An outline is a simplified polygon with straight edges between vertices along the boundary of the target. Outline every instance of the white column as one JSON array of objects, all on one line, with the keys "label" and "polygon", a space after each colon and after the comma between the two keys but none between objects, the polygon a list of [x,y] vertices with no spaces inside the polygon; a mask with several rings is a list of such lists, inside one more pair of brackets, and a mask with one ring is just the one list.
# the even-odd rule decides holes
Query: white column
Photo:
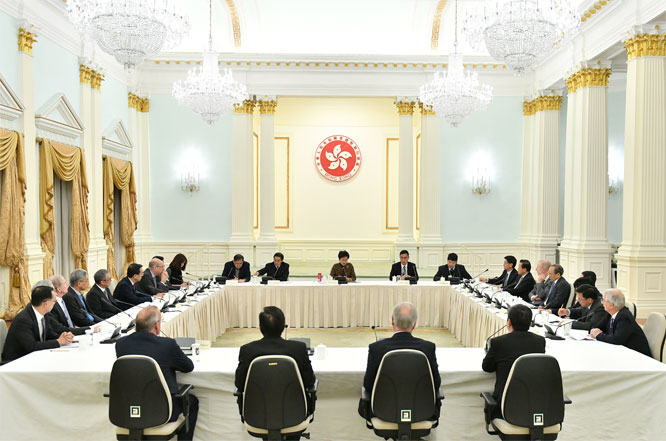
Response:
[{"label": "white column", "polygon": [[34,80],[34,70],[32,50],[33,44],[36,40],[36,35],[25,30],[30,28],[26,23],[19,30],[18,44],[19,48],[19,85],[18,90],[24,109],[19,122],[20,130],[24,135],[25,158],[27,186],[26,191],[24,232],[25,236],[25,257],[28,267],[29,281],[34,282],[43,279],[43,260],[45,255],[41,247],[40,231],[39,188],[39,151],[35,141],[36,133],[35,125]]},{"label": "white column", "polygon": [[[523,125],[522,158],[521,193],[521,228],[519,238],[520,241],[529,247],[533,236],[531,206],[532,208],[532,195],[534,184],[534,175],[532,165],[533,135],[533,130],[535,110],[535,102],[527,99],[523,101]],[[534,257],[530,255],[530,260]]]},{"label": "white column", "polygon": [[415,244],[414,227],[414,174],[413,170],[414,158],[413,131],[413,125],[412,118],[415,102],[407,98],[407,99],[395,101],[399,115],[399,225],[398,235],[396,243],[406,247]]},{"label": "white column", "polygon": [[[103,236],[103,210],[102,143],[101,112],[101,84],[103,80],[103,74],[91,69],[90,87],[81,89],[81,112],[84,118],[84,124],[89,124],[84,129],[83,147],[86,159],[86,171],[89,190],[88,199],[88,215],[90,226],[90,243],[88,253],[88,271],[92,273],[107,266],[107,245]],[[84,102],[87,97],[87,104]]]},{"label": "white column", "polygon": [[622,243],[617,256],[618,270],[618,286],[630,300],[637,303],[639,316],[645,317],[654,311],[666,313],[666,88],[666,23],[633,28],[624,44],[628,52],[625,127],[625,164]]},{"label": "white column", "polygon": [[441,167],[440,132],[440,120],[431,108],[420,105],[421,115],[421,155],[420,159],[421,165],[420,182],[420,234],[418,246],[419,250],[418,264],[420,268],[435,270],[443,261],[443,245],[440,220],[441,212],[440,183]]},{"label": "white column", "polygon": [[256,261],[257,267],[264,262],[271,262],[273,254],[277,251],[277,240],[275,234],[275,157],[274,134],[274,116],[278,100],[274,97],[262,97],[258,102],[260,113],[261,122],[259,154],[259,231],[258,243],[256,247]]},{"label": "white column", "polygon": [[566,80],[570,97],[567,109],[567,127],[565,195],[565,225],[564,236],[560,249],[560,262],[565,270],[565,276],[573,281],[583,270],[593,270],[597,275],[597,287],[602,290],[610,286],[611,249],[607,239],[608,163],[607,90],[610,67],[597,62],[592,69],[585,64]]},{"label": "white column", "polygon": [[253,135],[252,116],[256,103],[250,100],[246,100],[234,109],[233,122],[232,149],[232,202],[231,206],[232,216],[230,244],[230,255],[241,253],[253,265],[258,266],[253,262],[254,256],[253,229],[253,181],[253,173],[252,169],[253,159]]},{"label": "white column", "polygon": [[138,141],[136,148],[138,148],[138,163],[133,164],[135,179],[138,185],[137,194],[137,208],[138,222],[137,231],[134,236],[135,240],[135,249],[137,257],[137,261],[145,264],[152,256],[147,255],[147,249],[152,242],[151,225],[150,188],[150,142],[149,119],[149,98],[145,97],[136,97],[136,117]]}]

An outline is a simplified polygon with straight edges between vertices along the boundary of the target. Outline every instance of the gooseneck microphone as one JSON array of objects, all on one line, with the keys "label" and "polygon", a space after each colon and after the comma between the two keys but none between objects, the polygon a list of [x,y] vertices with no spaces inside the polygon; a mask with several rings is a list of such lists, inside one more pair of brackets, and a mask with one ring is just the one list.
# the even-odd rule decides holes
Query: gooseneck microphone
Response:
[{"label": "gooseneck microphone", "polygon": [[490,348],[490,344],[491,338],[501,331],[507,327],[507,324],[506,324],[500,328],[496,331],[494,332],[486,339],[485,350],[486,354],[488,352]]},{"label": "gooseneck microphone", "polygon": [[376,326],[374,325],[372,326],[371,327],[371,328],[373,331],[375,338],[375,340],[377,343],[378,339],[376,331]]},{"label": "gooseneck microphone", "polygon": [[289,325],[287,324],[285,324],[285,340],[287,340],[287,336]]},{"label": "gooseneck microphone", "polygon": [[481,272],[474,277],[472,277],[472,279],[476,279],[477,278],[483,274],[489,271],[489,268],[487,268]]}]

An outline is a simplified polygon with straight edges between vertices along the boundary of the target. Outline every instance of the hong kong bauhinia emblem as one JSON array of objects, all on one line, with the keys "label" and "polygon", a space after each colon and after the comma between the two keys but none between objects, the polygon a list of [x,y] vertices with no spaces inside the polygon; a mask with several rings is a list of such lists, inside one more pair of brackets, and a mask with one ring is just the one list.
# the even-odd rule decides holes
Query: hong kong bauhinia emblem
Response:
[{"label": "hong kong bauhinia emblem", "polygon": [[359,170],[361,163],[361,152],[357,145],[351,138],[341,135],[334,135],[326,138],[318,145],[315,156],[315,163],[321,175],[330,180],[336,182],[342,182],[351,179]]}]

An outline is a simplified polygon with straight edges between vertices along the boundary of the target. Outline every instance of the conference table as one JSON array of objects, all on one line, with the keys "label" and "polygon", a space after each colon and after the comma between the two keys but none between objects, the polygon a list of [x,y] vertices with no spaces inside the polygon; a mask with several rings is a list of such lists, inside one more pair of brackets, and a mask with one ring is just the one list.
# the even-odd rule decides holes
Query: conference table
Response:
[{"label": "conference table", "polygon": [[[414,302],[427,326],[449,327],[456,337],[466,343],[467,348],[438,348],[437,356],[445,397],[441,411],[440,425],[428,438],[435,440],[472,440],[495,439],[485,433],[480,392],[493,390],[494,375],[483,372],[480,367],[485,352],[480,347],[490,333],[501,329],[507,319],[502,314],[450,286],[428,283],[411,286],[378,283],[331,286],[304,282],[272,286],[250,285],[225,286],[176,311],[164,314],[163,328],[167,334],[195,336],[200,339],[210,339],[232,326],[253,327],[261,305],[276,304],[284,309],[291,326],[386,326],[393,305],[402,299]],[[666,365],[623,347],[594,341],[566,339],[562,341],[547,340],[547,352],[557,358],[562,371],[564,391],[574,401],[566,409],[561,440],[666,440]],[[96,344],[87,348],[67,348],[35,352],[0,368],[0,440],[69,439],[114,440],[114,430],[108,420],[108,404],[102,394],[108,390],[108,379],[115,357],[114,346]],[[356,412],[367,356],[366,348],[326,348],[325,354],[312,357],[313,368],[320,381],[315,419],[309,430],[313,440],[377,440]],[[219,440],[254,439],[243,429],[233,392],[238,348],[203,349],[192,373],[178,375],[179,383],[191,383],[201,403],[195,433],[196,440]],[[200,324],[200,320],[219,321],[215,324]],[[119,313],[118,320],[130,320],[126,315]],[[132,316],[139,307],[129,311]]]}]

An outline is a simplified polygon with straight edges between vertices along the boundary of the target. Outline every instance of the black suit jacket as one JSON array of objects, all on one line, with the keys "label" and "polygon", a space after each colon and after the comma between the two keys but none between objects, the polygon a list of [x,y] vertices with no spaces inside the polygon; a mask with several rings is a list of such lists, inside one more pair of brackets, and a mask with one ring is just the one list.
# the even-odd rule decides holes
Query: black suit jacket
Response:
[{"label": "black suit jacket", "polygon": [[447,280],[451,277],[457,277],[461,279],[472,279],[471,275],[467,272],[464,266],[460,264],[456,264],[453,270],[453,273],[450,272],[448,265],[439,266],[438,270],[436,274],[433,278],[434,281],[439,281],[442,276]]},{"label": "black suit jacket", "polygon": [[174,394],[178,392],[178,388],[176,378],[176,371],[185,372],[190,372],[195,368],[192,360],[187,357],[180,348],[175,340],[171,338],[159,337],[149,332],[137,331],[117,341],[115,347],[117,357],[128,355],[144,355],[153,358],[159,365],[171,393]]},{"label": "black suit jacket", "polygon": [[533,353],[545,353],[545,339],[539,335],[525,331],[513,331],[513,332],[494,338],[490,342],[490,347],[482,363],[482,369],[487,372],[496,372],[496,378],[495,387],[493,395],[498,402],[501,403],[501,398],[509,373],[514,362],[517,358],[523,355]]},{"label": "black suit jacket", "polygon": [[506,291],[515,296],[521,297],[524,300],[529,303],[530,301],[529,296],[536,282],[533,277],[531,273],[528,272],[522,279],[519,277],[516,284],[506,289]]},{"label": "black suit jacket", "polygon": [[[416,265],[412,262],[407,262],[407,274],[410,278],[418,280],[419,278]],[[393,276],[401,277],[402,268],[402,264],[399,262],[397,262],[392,265],[391,270],[389,276],[389,280],[391,280]]]},{"label": "black suit jacket", "polygon": [[150,296],[142,295],[137,294],[137,286],[132,284],[128,277],[124,277],[116,286],[113,295],[116,300],[119,301],[119,307],[124,310],[126,310],[132,307],[131,305],[137,305],[151,300]]},{"label": "black suit jacket", "polygon": [[312,386],[315,381],[315,376],[307,352],[307,348],[303,342],[286,340],[280,337],[265,337],[260,340],[254,341],[241,346],[239,353],[239,362],[235,374],[235,386],[240,391],[244,390],[247,375],[251,362],[258,357],[268,355],[283,355],[292,357],[297,364],[305,388]]},{"label": "black suit jacket", "polygon": [[[251,277],[250,266],[250,262],[244,261],[240,270],[239,271],[239,275],[238,279],[241,280],[250,281]],[[225,263],[224,268],[221,275],[233,280],[235,276],[235,267],[232,260]]]},{"label": "black suit jacket", "polygon": [[487,280],[489,284],[497,285],[501,285],[503,290],[511,287],[516,284],[516,283],[520,277],[514,267],[509,275],[508,281],[509,282],[505,283],[505,279],[507,272],[505,269],[500,276],[493,278]]},{"label": "black suit jacket", "polygon": [[92,312],[103,319],[107,319],[115,315],[119,312],[120,306],[115,302],[109,289],[107,288],[103,292],[95,283],[86,295],[86,299],[88,306]]},{"label": "black suit jacket", "polygon": [[153,278],[150,269],[146,269],[143,274],[142,278],[140,280],[137,284],[137,288],[142,292],[151,296],[161,293],[165,293],[169,291],[169,288],[165,284],[161,283],[161,277],[159,276]]},{"label": "black suit jacket", "polygon": [[370,397],[371,395],[379,366],[384,355],[390,351],[400,349],[413,349],[421,351],[427,356],[430,366],[436,391],[440,387],[441,379],[437,363],[435,351],[436,347],[434,343],[415,337],[410,332],[397,332],[391,338],[383,339],[369,345],[367,365],[363,383],[363,385]]},{"label": "black suit jacket", "polygon": [[[70,285],[67,292],[63,297],[63,299],[67,308],[73,323],[77,326],[90,326],[103,320],[103,319],[96,315],[89,307],[85,297],[80,298]],[[88,313],[93,317],[92,321],[87,317],[84,305],[87,309]]]},{"label": "black suit jacket", "polygon": [[566,307],[568,301],[571,294],[571,287],[564,277],[560,277],[552,288],[552,291],[549,287],[550,294],[547,293],[544,302],[544,308],[554,310],[552,311],[557,314],[557,310],[562,307]]},{"label": "black suit jacket", "polygon": [[50,322],[50,327],[59,335],[63,332],[70,332],[76,335],[80,335],[84,334],[86,329],[89,329],[89,327],[78,327],[70,328],[66,316],[64,312],[61,308],[59,303],[56,301],[51,311],[47,313],[46,317]]},{"label": "black suit jacket", "polygon": [[265,265],[265,267],[258,271],[259,276],[265,275],[273,277],[276,280],[287,281],[289,276],[289,264],[285,262],[282,262],[279,268],[276,268],[274,262],[270,262]]},{"label": "black suit jacket", "polygon": [[572,328],[575,329],[590,330],[594,328],[600,328],[605,325],[610,315],[605,311],[600,296],[592,302],[589,309],[580,306],[569,310],[570,312],[569,317],[573,319],[578,319],[578,321],[572,323]]},{"label": "black suit jacket", "polygon": [[622,345],[648,356],[651,357],[651,351],[646,337],[642,329],[635,319],[632,313],[625,307],[616,314],[612,330],[610,326],[611,315],[608,316],[604,324],[600,329],[604,332],[596,336],[596,340],[618,345]]},{"label": "black suit jacket", "polygon": [[39,327],[35,313],[30,303],[14,318],[8,332],[2,354],[2,361],[7,362],[17,359],[34,351],[39,350],[57,348],[60,346],[57,340],[59,336],[49,326],[50,320],[45,320],[45,330],[46,338],[44,342],[40,342]]}]

